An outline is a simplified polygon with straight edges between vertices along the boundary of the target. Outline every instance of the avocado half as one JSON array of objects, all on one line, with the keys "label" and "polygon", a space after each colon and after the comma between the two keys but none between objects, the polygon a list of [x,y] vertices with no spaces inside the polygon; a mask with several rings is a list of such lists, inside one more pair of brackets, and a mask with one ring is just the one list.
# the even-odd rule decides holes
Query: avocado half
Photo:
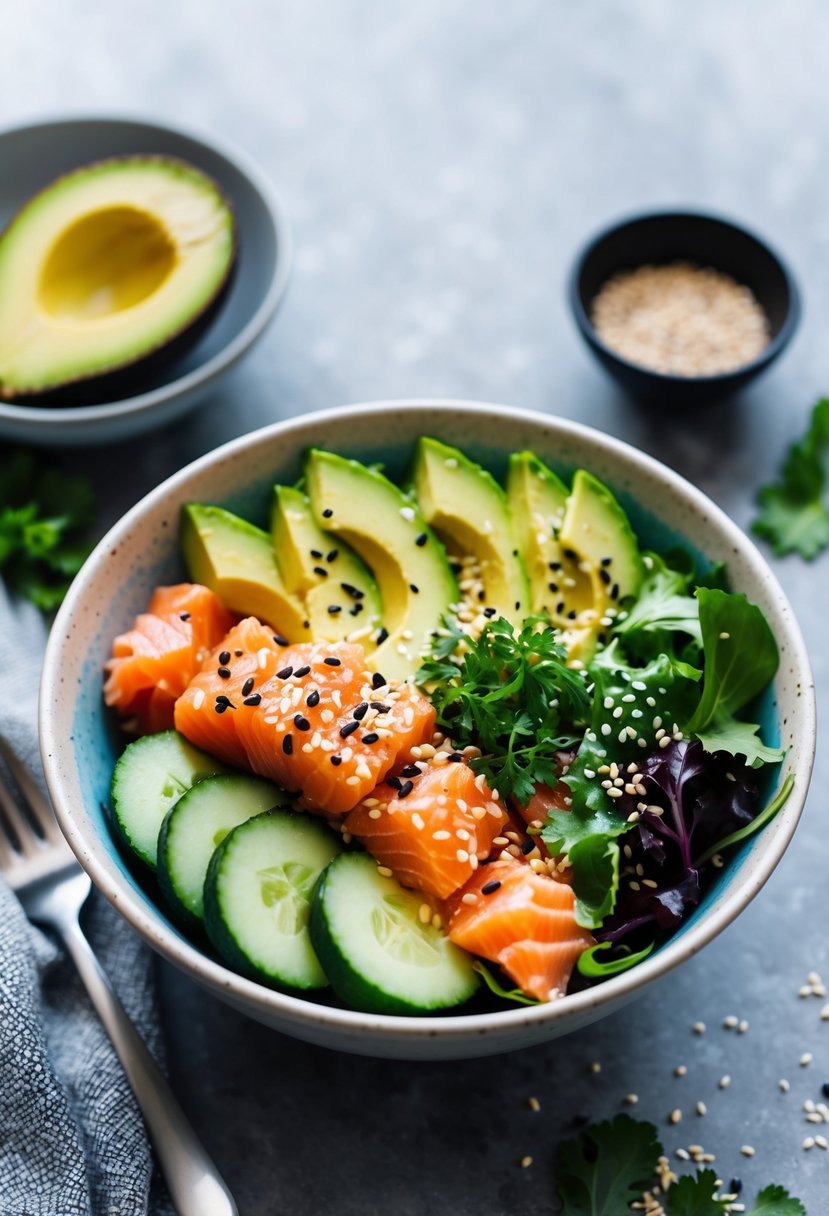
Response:
[{"label": "avocado half", "polygon": [[163,353],[177,354],[200,334],[214,314],[228,284],[236,252],[234,212],[214,181],[186,162],[159,156],[135,156],[103,161],[77,169],[48,186],[19,211],[0,238],[0,398],[8,400],[52,392],[77,382],[100,381],[126,368],[143,371]]}]

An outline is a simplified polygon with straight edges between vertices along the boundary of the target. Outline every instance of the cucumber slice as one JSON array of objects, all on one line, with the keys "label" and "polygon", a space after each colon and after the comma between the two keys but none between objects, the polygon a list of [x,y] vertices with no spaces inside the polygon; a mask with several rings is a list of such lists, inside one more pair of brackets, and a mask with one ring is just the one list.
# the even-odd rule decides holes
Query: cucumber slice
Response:
[{"label": "cucumber slice", "polygon": [[316,989],[327,986],[327,978],[314,952],[308,929],[311,896],[320,874],[341,849],[338,837],[315,818],[290,811],[275,810],[262,813],[233,829],[211,857],[204,888],[205,925],[212,943],[231,967],[254,978],[281,988]]},{"label": "cucumber slice", "polygon": [[311,940],[334,990],[342,1000],[356,1009],[379,1013],[418,1014],[459,1005],[473,994],[479,983],[471,957],[430,924],[423,924],[418,916],[424,897],[400,886],[394,879],[379,875],[376,862],[367,853],[343,853],[328,866],[315,892],[310,919]]},{"label": "cucumber slice", "polygon": [[173,729],[140,738],[129,744],[116,763],[111,785],[111,805],[118,834],[130,850],[152,870],[156,869],[158,835],[164,818],[171,805],[184,793],[205,777],[229,771],[219,761],[196,748]]},{"label": "cucumber slice", "polygon": [[165,816],[158,838],[158,882],[173,911],[190,924],[204,920],[203,888],[206,874],[212,853],[232,829],[256,815],[273,807],[290,805],[287,796],[278,786],[262,778],[241,774],[228,774],[206,778],[182,795]]}]

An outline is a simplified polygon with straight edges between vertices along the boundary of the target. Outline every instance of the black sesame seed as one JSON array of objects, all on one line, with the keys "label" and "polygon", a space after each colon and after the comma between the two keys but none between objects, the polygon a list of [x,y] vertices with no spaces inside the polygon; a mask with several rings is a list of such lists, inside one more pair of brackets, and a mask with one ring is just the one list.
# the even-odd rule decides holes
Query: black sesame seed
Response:
[{"label": "black sesame seed", "polygon": [[326,561],[329,563],[333,562],[338,556],[338,549],[335,548],[329,552],[326,556]]},{"label": "black sesame seed", "polygon": [[576,610],[570,610],[567,614],[567,620],[577,620],[577,614]]},{"label": "black sesame seed", "polygon": [[245,706],[256,706],[260,704],[261,700],[261,695],[257,692],[248,697],[244,701]]},{"label": "black sesame seed", "polygon": [[335,767],[339,767],[342,763],[342,757],[339,755],[332,755],[330,758],[330,763]]},{"label": "black sesame seed", "polygon": [[185,622],[191,620],[191,615],[188,611],[180,614],[180,619]]},{"label": "black sesame seed", "polygon": [[611,582],[611,576],[607,569],[601,566],[598,571],[598,575],[601,580],[605,585],[609,585]]},{"label": "black sesame seed", "polygon": [[306,630],[310,630],[310,621],[308,620],[304,620],[303,624],[303,628]]},{"label": "black sesame seed", "polygon": [[329,615],[337,615],[341,613],[342,609],[341,605],[332,604],[328,606],[327,611]]},{"label": "black sesame seed", "polygon": [[401,771],[401,776],[405,778],[411,778],[421,776],[421,769],[415,764],[405,766]]},{"label": "black sesame seed", "polygon": [[356,616],[362,612],[364,608],[363,603],[357,601],[349,611],[349,615]]},{"label": "black sesame seed", "polygon": [[477,598],[480,603],[484,603],[486,596],[485,592],[483,589],[478,592]]},{"label": "black sesame seed", "polygon": [[379,645],[386,641],[389,636],[389,632],[385,627],[381,627],[381,628],[378,632],[376,639],[377,644]]},{"label": "black sesame seed", "polygon": [[829,1098],[829,1080],[822,1085],[821,1091],[824,1097]]},{"label": "black sesame seed", "polygon": [[553,571],[561,571],[562,567],[561,563],[553,561],[549,563],[549,568]]},{"label": "black sesame seed", "polygon": [[311,557],[317,560],[322,560],[324,554],[320,551],[315,549],[311,549],[310,552]]},{"label": "black sesame seed", "polygon": [[310,665],[305,665],[300,667],[295,670],[294,674],[296,678],[303,678],[309,674],[311,670]]},{"label": "black sesame seed", "polygon": [[485,895],[491,894],[498,890],[502,885],[500,880],[493,880],[486,883],[481,889],[481,893]]},{"label": "black sesame seed", "polygon": [[231,658],[231,655],[229,651],[222,651],[219,656],[219,660],[220,664],[225,665],[229,663]]},{"label": "black sesame seed", "polygon": [[557,594],[559,590],[558,584],[551,582],[548,585],[549,589],[552,594]]},{"label": "black sesame seed", "polygon": [[518,549],[513,549],[512,554],[514,557],[518,557],[519,553]]},{"label": "black sesame seed", "polygon": [[328,571],[324,567],[318,566],[314,566],[313,570],[317,575],[324,578],[328,576]]},{"label": "black sesame seed", "polygon": [[332,656],[324,658],[324,662],[325,664],[332,667],[338,667],[342,665],[340,659]]},{"label": "black sesame seed", "polygon": [[312,689],[308,694],[306,698],[306,705],[312,708],[318,705],[320,701],[320,692],[316,689]]},{"label": "black sesame seed", "polygon": [[415,544],[419,547],[423,547],[427,543],[428,537],[427,533],[424,532],[419,534],[415,539]]},{"label": "black sesame seed", "polygon": [[327,508],[322,511],[322,516],[325,518],[331,518],[333,515],[333,511],[331,508]]},{"label": "black sesame seed", "polygon": [[556,612],[560,615],[565,611],[566,605],[564,601],[559,601],[556,608]]},{"label": "black sesame seed", "polygon": [[390,706],[378,701],[369,702],[371,707],[379,714],[385,714],[390,712]]},{"label": "black sesame seed", "polygon": [[742,1189],[742,1183],[741,1178],[735,1177],[730,1180],[728,1191],[728,1194],[739,1195]]},{"label": "black sesame seed", "polygon": [[292,735],[289,733],[283,737],[282,746],[283,753],[290,756],[293,752],[293,740]]},{"label": "black sesame seed", "polygon": [[273,634],[273,641],[279,646],[286,647],[290,644],[284,636],[277,634]]},{"label": "black sesame seed", "polygon": [[214,707],[216,714],[223,714],[228,707],[227,703],[217,701]]},{"label": "black sesame seed", "polygon": [[615,601],[619,598],[620,589],[618,583],[614,583],[611,589],[610,594],[610,598]]},{"label": "black sesame seed", "polygon": [[449,762],[456,763],[461,762],[464,758],[462,753],[458,752],[454,752],[449,754],[448,759]]},{"label": "black sesame seed", "polygon": [[293,666],[287,666],[276,673],[277,678],[284,680],[288,679],[293,673]]},{"label": "black sesame seed", "polygon": [[412,791],[414,787],[412,780],[405,780],[400,786],[398,793],[398,797],[401,799],[406,798]]},{"label": "black sesame seed", "polygon": [[367,744],[372,744],[378,741],[379,735],[375,732],[370,732],[362,736],[362,743]]},{"label": "black sesame seed", "polygon": [[360,590],[351,584],[343,582],[340,585],[345,592],[352,598],[356,600],[362,599],[364,596],[364,592]]},{"label": "black sesame seed", "polygon": [[354,710],[352,716],[355,720],[360,721],[365,717],[369,707],[368,702],[362,701]]},{"label": "black sesame seed", "polygon": [[497,609],[493,607],[486,607],[483,611],[484,616],[490,619],[497,615]]},{"label": "black sesame seed", "polygon": [[602,567],[606,567],[611,565],[613,560],[612,556],[606,556],[601,559],[600,563]]},{"label": "black sesame seed", "polygon": [[562,550],[564,557],[571,561],[576,561],[578,558],[578,554],[573,550],[568,548]]},{"label": "black sesame seed", "polygon": [[372,688],[376,689],[384,686],[386,683],[385,677],[379,672],[375,672],[372,678]]},{"label": "black sesame seed", "polygon": [[393,775],[386,778],[386,784],[392,788],[396,790],[400,789],[402,784],[399,777]]},{"label": "black sesame seed", "polygon": [[216,698],[216,702],[224,704],[225,706],[229,706],[231,704],[230,700],[227,696],[223,694],[219,694]]},{"label": "black sesame seed", "polygon": [[243,684],[241,692],[243,697],[248,696],[252,691],[254,684],[254,677],[250,676]]},{"label": "black sesame seed", "polygon": [[344,739],[348,737],[359,728],[359,721],[350,721],[340,728],[339,734]]},{"label": "black sesame seed", "polygon": [[233,650],[236,657],[241,657],[244,653],[242,649],[238,649]]},{"label": "black sesame seed", "polygon": [[527,856],[535,847],[535,843],[530,837],[520,845],[522,855]]},{"label": "black sesame seed", "polygon": [[419,594],[419,587],[413,583],[409,583],[409,587],[413,594]]},{"label": "black sesame seed", "polygon": [[450,562],[450,568],[453,573],[457,575],[461,573],[463,568],[462,564],[458,562]]},{"label": "black sesame seed", "polygon": [[231,674],[230,670],[226,667],[222,666],[217,669],[217,674],[223,679],[230,678]]},{"label": "black sesame seed", "polygon": [[521,602],[519,601],[515,601],[515,609],[516,611],[520,610],[521,606]]},{"label": "black sesame seed", "polygon": [[295,728],[301,731],[306,731],[310,730],[311,726],[310,722],[305,717],[300,714],[296,714],[293,719]]}]

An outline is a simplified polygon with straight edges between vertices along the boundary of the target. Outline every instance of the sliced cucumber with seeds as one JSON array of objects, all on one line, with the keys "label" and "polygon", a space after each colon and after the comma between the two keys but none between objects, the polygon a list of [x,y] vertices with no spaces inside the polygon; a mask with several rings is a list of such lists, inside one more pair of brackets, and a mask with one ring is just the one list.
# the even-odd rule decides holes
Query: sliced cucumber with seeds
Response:
[{"label": "sliced cucumber with seeds", "polygon": [[165,816],[158,838],[158,881],[173,910],[184,920],[191,923],[204,921],[203,891],[205,878],[212,854],[231,830],[261,812],[278,806],[289,807],[289,799],[281,788],[263,778],[242,774],[226,774],[204,779],[182,795]]},{"label": "sliced cucumber with seeds", "polygon": [[169,808],[188,790],[205,777],[228,772],[227,768],[213,757],[197,749],[174,729],[139,738],[128,745],[116,764],[111,785],[111,802],[115,823],[122,840],[146,865],[155,870],[156,866],[158,837],[162,822]]},{"label": "sliced cucumber with seeds", "polygon": [[377,864],[367,853],[343,853],[328,866],[315,892],[310,919],[311,940],[335,992],[346,1003],[359,1010],[392,1014],[418,1014],[458,1006],[475,992],[479,981],[471,956],[453,944],[441,931],[421,922],[419,914],[424,898],[378,872]]},{"label": "sliced cucumber with seeds", "polygon": [[275,809],[258,815],[232,830],[211,857],[204,888],[205,925],[212,942],[229,965],[247,975],[281,988],[316,989],[325,987],[328,981],[312,947],[308,926],[311,897],[320,874],[341,849],[340,838],[310,815]]}]

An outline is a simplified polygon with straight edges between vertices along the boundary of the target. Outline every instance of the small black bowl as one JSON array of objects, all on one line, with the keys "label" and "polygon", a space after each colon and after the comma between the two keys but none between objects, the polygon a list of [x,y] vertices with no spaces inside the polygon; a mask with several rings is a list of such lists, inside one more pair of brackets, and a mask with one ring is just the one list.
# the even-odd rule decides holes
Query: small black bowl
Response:
[{"label": "small black bowl", "polygon": [[[795,332],[800,314],[799,293],[792,275],[780,257],[760,238],[732,222],[713,215],[691,212],[667,212],[641,214],[604,229],[584,247],[576,260],[569,281],[569,301],[580,332],[601,363],[627,389],[639,398],[699,405],[736,391],[765,369],[777,358]],[[647,264],[662,264],[681,260],[722,271],[750,289],[768,318],[771,338],[759,357],[729,372],[707,376],[688,377],[654,371],[619,356],[600,339],[590,318],[591,305],[599,289],[612,275]]]}]

